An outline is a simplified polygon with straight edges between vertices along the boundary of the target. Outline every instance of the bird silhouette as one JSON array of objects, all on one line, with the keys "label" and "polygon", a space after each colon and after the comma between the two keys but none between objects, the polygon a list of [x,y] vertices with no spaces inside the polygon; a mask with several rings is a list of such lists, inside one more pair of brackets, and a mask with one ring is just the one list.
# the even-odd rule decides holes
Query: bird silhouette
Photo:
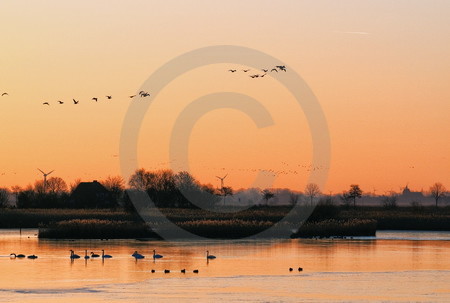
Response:
[{"label": "bird silhouette", "polygon": [[207,249],[206,254],[207,252],[206,258],[209,259],[214,259],[217,257],[213,255],[209,255],[209,251]]},{"label": "bird silhouette", "polygon": [[74,104],[78,104],[80,102],[78,101],[74,99],[73,98],[73,102]]},{"label": "bird silhouette", "polygon": [[75,254],[73,250],[70,250],[71,255],[70,253],[70,259],[78,259],[81,257],[79,255]]},{"label": "bird silhouette", "polygon": [[266,74],[268,71],[268,69],[262,69],[262,72],[263,70]]},{"label": "bird silhouette", "polygon": [[98,254],[93,253],[95,252],[91,252],[91,257],[94,258],[98,258],[101,256]]},{"label": "bird silhouette", "polygon": [[270,72],[275,72],[273,71],[277,72],[279,71],[275,68],[274,68],[270,70],[272,71]]},{"label": "bird silhouette", "polygon": [[260,75],[261,78],[265,76],[266,74],[266,73],[262,75]]},{"label": "bird silhouette", "polygon": [[1,97],[2,96],[9,95],[7,94],[9,93],[6,92],[2,93]]},{"label": "bird silhouette", "polygon": [[200,270],[197,269],[193,270],[193,273],[199,273],[199,271]]},{"label": "bird silhouette", "polygon": [[133,98],[137,95],[132,95],[130,96],[129,97],[129,98]]},{"label": "bird silhouette", "polygon": [[91,99],[95,101],[98,102],[98,98],[94,97]]},{"label": "bird silhouette", "polygon": [[299,267],[298,270],[299,272],[303,271],[303,268]]},{"label": "bird silhouette", "polygon": [[276,66],[276,68],[277,68],[285,72],[286,72],[286,68],[283,64],[283,66],[279,65],[281,66]]},{"label": "bird silhouette", "polygon": [[289,271],[292,272],[293,270],[293,268],[289,268]]},{"label": "bird silhouette", "polygon": [[85,254],[84,259],[90,259],[90,257],[87,253],[87,250],[85,250]]},{"label": "bird silhouette", "polygon": [[250,69],[249,69],[245,69],[241,71],[246,72],[250,71]]},{"label": "bird silhouette", "polygon": [[164,273],[170,273],[170,270],[166,269],[165,268]]},{"label": "bird silhouette", "polygon": [[141,254],[139,254],[136,250],[132,255],[133,257],[137,259],[142,259],[146,257],[144,256]]},{"label": "bird silhouette", "polygon": [[154,259],[163,258],[163,256],[158,254],[156,254],[156,250],[153,250],[153,257]]},{"label": "bird silhouette", "polygon": [[155,273],[155,270],[153,269],[150,270],[152,271],[150,272]]},{"label": "bird silhouette", "polygon": [[43,105],[51,105],[47,102],[43,102]]},{"label": "bird silhouette", "polygon": [[104,250],[102,250],[102,257],[103,259],[108,258],[112,258],[112,256],[107,254],[104,254]]},{"label": "bird silhouette", "polygon": [[25,255],[23,254],[18,254],[16,255],[15,253],[11,253],[10,256],[12,258],[25,258]]},{"label": "bird silhouette", "polygon": [[39,257],[37,256],[33,254],[34,255],[30,255],[26,257],[29,259],[35,259]]},{"label": "bird silhouette", "polygon": [[105,96],[108,98],[106,99],[111,99],[113,97],[110,95]]},{"label": "bird silhouette", "polygon": [[185,269],[181,269],[181,273],[185,273],[187,271]]},{"label": "bird silhouette", "polygon": [[229,69],[231,70],[227,70],[233,73],[236,72],[236,69]]},{"label": "bird silhouette", "polygon": [[64,104],[64,102],[59,100],[58,101],[59,104]]}]

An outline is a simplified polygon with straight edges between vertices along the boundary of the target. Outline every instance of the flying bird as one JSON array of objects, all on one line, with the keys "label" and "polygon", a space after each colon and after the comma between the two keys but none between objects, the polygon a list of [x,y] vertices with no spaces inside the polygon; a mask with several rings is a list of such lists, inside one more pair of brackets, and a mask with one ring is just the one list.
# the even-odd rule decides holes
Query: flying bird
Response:
[{"label": "flying bird", "polygon": [[2,96],[9,95],[7,94],[9,93],[6,92],[2,93],[1,97]]},{"label": "flying bird", "polygon": [[266,74],[268,71],[268,69],[262,69],[262,72],[263,70]]},{"label": "flying bird", "polygon": [[43,105],[51,105],[47,102],[43,102]]},{"label": "flying bird", "polygon": [[231,70],[227,70],[233,73],[236,72],[236,69],[229,69]]},{"label": "flying bird", "polygon": [[73,102],[74,104],[78,104],[80,102],[78,101],[74,99],[73,98]]},{"label": "flying bird", "polygon": [[64,104],[64,102],[59,100],[58,101],[59,104]]},{"label": "flying bird", "polygon": [[264,77],[266,74],[266,73],[262,75],[260,75],[260,77]]},{"label": "flying bird", "polygon": [[130,96],[129,97],[129,98],[133,98],[137,95],[132,95]]},{"label": "flying bird", "polygon": [[277,72],[279,71],[275,68],[274,68],[270,70],[272,71],[270,72],[275,72],[273,71]]},{"label": "flying bird", "polygon": [[255,78],[259,77],[259,75],[257,74],[253,75],[251,75],[248,77]]},{"label": "flying bird", "polygon": [[281,70],[286,72],[286,68],[283,64],[283,66],[277,66],[275,67]]},{"label": "flying bird", "polygon": [[251,70],[249,69],[244,69],[243,72],[247,72]]},{"label": "flying bird", "polygon": [[95,101],[98,102],[98,98],[94,97],[91,99]]},{"label": "flying bird", "polygon": [[111,99],[113,97],[109,95],[105,96],[108,98],[106,99]]}]

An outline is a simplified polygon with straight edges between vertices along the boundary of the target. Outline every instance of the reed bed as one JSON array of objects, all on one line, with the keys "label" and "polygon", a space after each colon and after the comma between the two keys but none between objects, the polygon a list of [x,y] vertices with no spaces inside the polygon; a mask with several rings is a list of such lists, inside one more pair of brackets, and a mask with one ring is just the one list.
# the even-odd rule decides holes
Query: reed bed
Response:
[{"label": "reed bed", "polygon": [[341,220],[330,219],[317,222],[307,222],[300,227],[298,231],[291,236],[293,238],[301,238],[324,237],[340,237],[363,236],[375,236],[377,227],[377,222],[374,220],[363,220],[359,219]]},{"label": "reed bed", "polygon": [[48,226],[39,228],[39,238],[66,239],[114,239],[137,238],[159,238],[156,234],[150,230],[146,224],[127,221],[117,221],[93,219],[75,219],[73,220],[59,221]]},{"label": "reed bed", "polygon": [[259,233],[274,225],[274,223],[269,221],[255,221],[257,220],[248,221],[236,219],[230,220],[204,220],[180,222],[177,223],[178,226],[196,235],[209,238],[214,238],[233,239],[251,236]]}]

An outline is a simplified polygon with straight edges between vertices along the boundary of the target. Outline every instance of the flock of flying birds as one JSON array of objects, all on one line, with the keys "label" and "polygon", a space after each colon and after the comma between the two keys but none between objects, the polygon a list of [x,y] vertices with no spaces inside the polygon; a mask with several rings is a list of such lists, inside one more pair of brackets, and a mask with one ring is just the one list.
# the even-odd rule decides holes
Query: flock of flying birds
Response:
[{"label": "flock of flying birds", "polygon": [[[255,74],[249,75],[249,77],[254,78],[263,78],[269,71],[270,70],[270,72],[277,72],[282,71],[286,72],[286,66],[282,65],[278,65],[271,69],[260,69],[265,73],[263,74]],[[237,69],[229,69],[228,71],[232,73],[234,73],[238,71]],[[243,69],[242,72],[246,73],[252,70],[250,69]]]},{"label": "flock of flying birds", "polygon": [[[286,72],[286,66],[282,65],[277,65],[279,66],[276,66],[271,69],[269,68],[266,69],[264,68],[260,70],[265,73],[261,74],[262,73],[253,74],[249,75],[249,77],[254,78],[262,78],[267,75],[270,71],[270,73],[275,72],[277,73],[282,71]],[[149,93],[145,91],[140,91],[138,94],[134,95],[130,95],[129,98],[134,98],[138,96],[141,98],[150,97],[150,93]],[[74,105],[75,105],[79,104],[80,100],[75,100],[77,99],[73,98],[72,101]],[[61,105],[66,103],[64,101],[58,100],[57,99],[57,104]],[[41,104],[43,105],[50,106],[51,102],[46,101]],[[228,71],[232,73],[238,72],[238,70],[236,69],[229,69]],[[92,101],[98,102],[100,98],[96,97],[92,97]],[[250,69],[242,69],[241,71],[245,73],[246,73],[252,70]],[[2,92],[1,97],[10,95],[6,92]],[[106,95],[107,100],[108,100],[112,99],[112,95]]]}]

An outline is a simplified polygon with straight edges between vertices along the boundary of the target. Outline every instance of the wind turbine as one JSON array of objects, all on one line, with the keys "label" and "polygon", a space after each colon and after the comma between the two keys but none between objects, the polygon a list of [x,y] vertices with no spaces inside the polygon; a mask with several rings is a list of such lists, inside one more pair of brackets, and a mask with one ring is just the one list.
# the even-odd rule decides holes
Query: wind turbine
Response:
[{"label": "wind turbine", "polygon": [[38,167],[38,170],[42,173],[44,177],[44,181],[43,185],[44,189],[44,192],[46,192],[47,178],[47,176],[51,174],[53,171],[54,173],[54,170],[50,171],[51,172],[46,173],[40,169]]},{"label": "wind turbine", "polygon": [[227,174],[223,177],[216,176],[216,178],[220,179],[221,183],[221,191],[223,195],[223,203],[225,206],[225,199],[224,184],[224,180],[227,176],[229,174]]}]

